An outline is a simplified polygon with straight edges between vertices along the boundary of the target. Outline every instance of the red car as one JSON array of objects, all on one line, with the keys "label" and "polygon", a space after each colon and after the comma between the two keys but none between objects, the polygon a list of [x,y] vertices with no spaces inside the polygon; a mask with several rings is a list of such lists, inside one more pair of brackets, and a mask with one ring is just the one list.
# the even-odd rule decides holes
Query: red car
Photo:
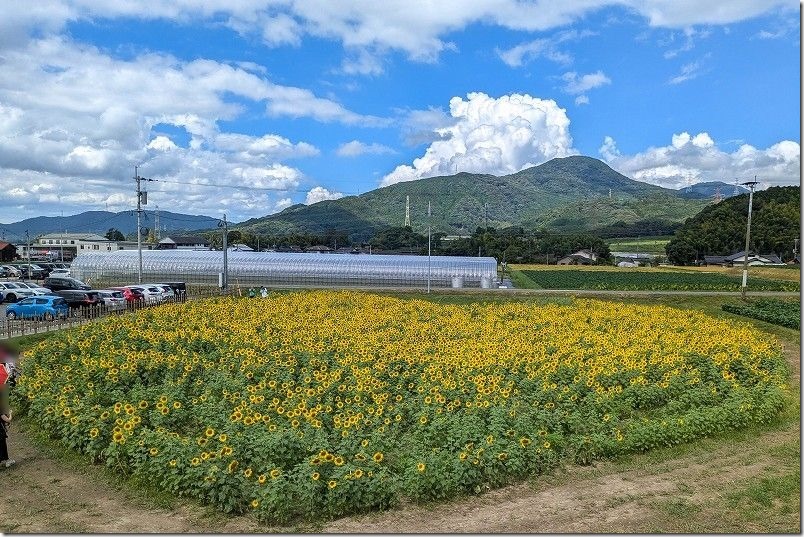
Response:
[{"label": "red car", "polygon": [[125,287],[110,287],[111,290],[121,291],[125,300],[129,304],[137,302],[143,302],[145,298],[142,292],[136,289],[132,289]]}]

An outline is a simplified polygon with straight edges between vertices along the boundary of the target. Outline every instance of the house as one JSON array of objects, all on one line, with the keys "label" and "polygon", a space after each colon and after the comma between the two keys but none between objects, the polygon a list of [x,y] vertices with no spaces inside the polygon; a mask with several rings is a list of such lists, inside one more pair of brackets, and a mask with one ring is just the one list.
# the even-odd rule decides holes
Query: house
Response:
[{"label": "house", "polygon": [[305,252],[318,253],[329,253],[333,250],[329,247],[324,245],[313,245],[315,246],[308,247]]},{"label": "house", "polygon": [[9,262],[15,260],[17,248],[13,244],[6,242],[0,241],[0,262]]},{"label": "house", "polygon": [[557,265],[587,265],[594,264],[598,259],[598,255],[595,253],[585,249],[583,249],[571,254],[570,254],[558,260]]},{"label": "house", "polygon": [[243,243],[235,243],[227,247],[231,251],[235,251],[254,252],[255,250],[247,245]]},{"label": "house", "polygon": [[200,236],[191,235],[175,236],[169,236],[160,240],[156,249],[163,250],[177,249],[184,250],[208,250],[211,244],[204,238]]},{"label": "house", "polygon": [[[783,264],[780,258],[774,254],[756,254],[748,252],[748,266],[767,265],[779,265]],[[741,266],[745,261],[745,251],[740,251],[724,257],[724,265],[729,266]]]},{"label": "house", "polygon": [[704,255],[703,258],[703,265],[723,265],[725,261],[726,256]]},{"label": "house", "polygon": [[31,257],[38,255],[54,259],[72,260],[78,255],[84,252],[110,252],[119,250],[118,242],[110,240],[103,236],[93,233],[52,233],[39,236],[31,246]]},{"label": "house", "polygon": [[[611,256],[613,257],[614,261],[617,266],[641,266],[650,265],[656,257],[655,255],[646,253],[630,252],[611,252]],[[621,261],[629,264],[627,265],[620,265]]]}]

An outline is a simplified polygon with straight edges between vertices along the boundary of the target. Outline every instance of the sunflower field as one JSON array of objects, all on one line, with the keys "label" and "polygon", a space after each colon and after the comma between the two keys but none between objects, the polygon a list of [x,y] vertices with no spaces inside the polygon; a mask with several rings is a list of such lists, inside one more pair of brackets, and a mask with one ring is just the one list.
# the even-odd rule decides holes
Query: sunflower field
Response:
[{"label": "sunflower field", "polygon": [[352,291],[305,291],[254,299],[218,298],[165,306],[109,318],[52,336],[25,354],[15,396],[22,410],[53,437],[105,464],[177,495],[195,498],[230,513],[252,510],[263,522],[280,523],[293,519],[312,520],[389,507],[402,499],[430,500],[480,491],[544,472],[567,460],[580,463],[676,443],[773,419],[784,405],[788,374],[776,340],[744,324],[721,321],[693,311],[580,299],[569,304],[485,303],[452,306]]}]

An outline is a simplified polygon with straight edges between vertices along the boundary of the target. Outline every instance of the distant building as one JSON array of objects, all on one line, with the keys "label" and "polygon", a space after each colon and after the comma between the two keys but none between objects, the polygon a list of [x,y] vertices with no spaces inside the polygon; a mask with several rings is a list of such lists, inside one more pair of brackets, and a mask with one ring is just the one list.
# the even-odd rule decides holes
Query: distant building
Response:
[{"label": "distant building", "polygon": [[178,235],[174,236],[169,236],[162,239],[159,242],[156,249],[161,250],[169,250],[173,249],[188,250],[208,250],[210,247],[210,243],[201,236],[191,235],[187,235],[181,236]]},{"label": "distant building", "polygon": [[329,253],[333,250],[329,247],[324,245],[316,245],[306,248],[305,252],[320,253]]},{"label": "distant building", "polygon": [[236,243],[229,246],[227,247],[231,251],[235,251],[254,252],[255,250],[243,243]]},{"label": "distant building", "polygon": [[0,262],[8,262],[13,261],[16,257],[17,248],[13,244],[6,242],[0,241]]},{"label": "distant building", "polygon": [[[748,266],[767,265],[781,265],[783,264],[780,258],[774,254],[756,254],[748,252]],[[728,266],[742,265],[745,261],[745,251],[740,251],[724,258],[724,264]]]},{"label": "distant building", "polygon": [[[631,252],[611,252],[611,255],[614,261],[617,266],[633,266],[648,265],[653,261],[656,256],[652,254]],[[630,264],[628,265],[621,265],[622,262]]]},{"label": "distant building", "polygon": [[31,258],[42,258],[71,260],[83,252],[111,252],[119,249],[117,242],[97,234],[91,233],[51,233],[39,236],[31,245]]},{"label": "distant building", "polygon": [[557,265],[590,265],[596,263],[599,257],[597,254],[586,249],[582,249],[572,254],[570,254],[558,260]]}]

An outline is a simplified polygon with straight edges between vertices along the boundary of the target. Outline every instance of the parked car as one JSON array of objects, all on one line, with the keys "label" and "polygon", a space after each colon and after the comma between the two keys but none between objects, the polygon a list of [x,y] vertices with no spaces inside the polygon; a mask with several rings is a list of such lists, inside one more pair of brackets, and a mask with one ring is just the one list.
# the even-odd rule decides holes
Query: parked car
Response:
[{"label": "parked car", "polygon": [[19,269],[11,265],[2,265],[0,268],[1,269],[8,275],[3,277],[19,277],[20,273]]},{"label": "parked car", "polygon": [[98,305],[102,302],[97,291],[85,290],[65,289],[67,290],[62,290],[54,291],[54,294],[60,296],[66,301],[70,309],[73,310],[80,308],[86,308],[92,306]]},{"label": "parked car", "polygon": [[34,291],[34,295],[51,295],[52,291],[49,289],[31,282],[21,281],[23,282],[13,282],[20,286],[26,287]]},{"label": "parked car", "polygon": [[162,302],[167,295],[164,289],[152,284],[139,284],[137,285],[130,285],[125,287],[134,290],[138,290],[143,296],[146,302]]},{"label": "parked car", "polygon": [[144,302],[145,299],[141,291],[135,289],[131,289],[127,287],[111,287],[110,290],[119,291],[122,293],[125,300],[127,304],[131,304],[137,302]]},{"label": "parked car", "polygon": [[70,269],[68,268],[54,268],[49,272],[49,277],[70,277]]},{"label": "parked car", "polygon": [[113,289],[106,289],[102,290],[98,290],[98,295],[104,305],[111,309],[117,309],[124,308],[127,302],[122,291]]},{"label": "parked car", "polygon": [[56,276],[45,279],[42,285],[54,291],[67,290],[89,290],[92,288],[85,283],[72,277],[64,277]]},{"label": "parked car", "polygon": [[13,303],[21,299],[30,297],[35,294],[33,290],[26,287],[22,286],[17,282],[0,282],[0,293],[2,296],[2,302]]},{"label": "parked car", "polygon": [[[24,264],[19,264],[14,266],[20,271],[19,277],[22,279],[42,279],[46,278],[47,274],[47,270],[36,264],[31,263],[31,264],[26,263]],[[29,271],[29,266],[30,268],[30,274]]]},{"label": "parked car", "polygon": [[52,320],[56,318],[63,318],[69,316],[69,308],[67,303],[64,298],[56,296],[39,296],[35,297],[28,297],[14,304],[11,304],[6,307],[6,316],[8,320],[32,318],[41,318],[47,320]]}]

